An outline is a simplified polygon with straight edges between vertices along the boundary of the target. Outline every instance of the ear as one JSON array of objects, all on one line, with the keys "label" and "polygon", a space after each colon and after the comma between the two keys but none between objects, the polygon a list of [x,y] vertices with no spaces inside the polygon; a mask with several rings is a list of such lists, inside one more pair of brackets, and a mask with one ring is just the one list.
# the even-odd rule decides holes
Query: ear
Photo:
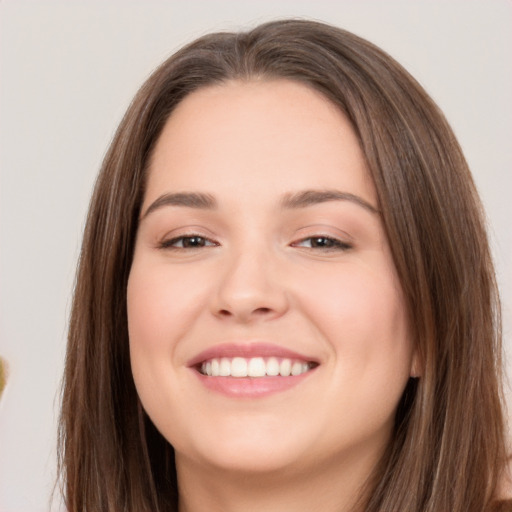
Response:
[{"label": "ear", "polygon": [[423,364],[422,359],[420,356],[419,351],[417,347],[415,347],[412,355],[410,373],[410,377],[415,378],[422,377],[423,373]]}]

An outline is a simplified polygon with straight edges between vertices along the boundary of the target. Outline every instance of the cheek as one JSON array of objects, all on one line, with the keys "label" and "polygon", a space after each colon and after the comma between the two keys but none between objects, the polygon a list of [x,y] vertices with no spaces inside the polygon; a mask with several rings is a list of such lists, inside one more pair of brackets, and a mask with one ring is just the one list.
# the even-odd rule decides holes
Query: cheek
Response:
[{"label": "cheek", "polygon": [[180,393],[170,393],[165,390],[180,390],[180,372],[183,372],[182,361],[176,356],[182,341],[186,336],[197,315],[199,301],[197,289],[191,281],[180,279],[176,272],[171,272],[166,266],[141,258],[134,260],[128,281],[127,292],[127,307],[130,357],[133,376],[137,391],[144,408],[157,426],[163,432],[171,431],[172,417],[166,411],[180,409],[177,403]]},{"label": "cheek", "polygon": [[412,344],[408,326],[406,310],[401,292],[394,279],[378,278],[374,275],[357,274],[355,272],[338,285],[340,290],[329,304],[328,315],[320,322],[329,330],[326,335],[332,345],[337,363],[333,371],[332,380],[337,389],[333,393],[339,398],[338,403],[343,403],[338,412],[338,419],[341,423],[347,415],[354,419],[354,426],[362,432],[391,428],[398,403],[411,373]]},{"label": "cheek", "polygon": [[370,267],[353,265],[344,271],[311,281],[309,289],[316,292],[302,295],[309,303],[303,308],[310,311],[315,320],[317,328],[328,342],[345,376],[356,382],[360,382],[367,378],[376,381],[389,379],[393,380],[395,374],[401,383],[409,375],[412,345],[407,318],[407,313],[400,287],[393,271],[387,266],[376,266]]},{"label": "cheek", "polygon": [[197,311],[197,305],[201,303],[205,288],[198,281],[200,277],[190,276],[185,280],[179,272],[171,272],[162,265],[134,261],[130,274],[127,291],[127,302],[129,334],[131,349],[139,348],[149,351],[172,351],[177,341],[183,337]]},{"label": "cheek", "polygon": [[165,288],[160,286],[146,275],[142,275],[136,271],[130,274],[127,291],[127,307],[130,350],[132,357],[132,366],[136,369],[139,359],[148,357],[152,354],[158,354],[170,350],[165,335],[170,305]]},{"label": "cheek", "polygon": [[173,398],[160,391],[164,389],[176,389],[180,370],[178,354],[181,341],[185,337],[196,314],[199,301],[195,290],[200,288],[195,286],[188,280],[179,279],[176,275],[154,262],[135,259],[129,277],[127,289],[127,308],[130,358],[134,381],[140,398],[147,412],[153,418],[159,418],[162,411],[170,410],[171,404],[167,401]]},{"label": "cheek", "polygon": [[171,347],[166,342],[165,329],[167,302],[164,291],[152,277],[151,273],[141,271],[135,262],[130,273],[127,289],[127,309],[130,357],[133,376],[138,393],[145,407],[147,407],[146,399],[156,387],[154,367],[159,358],[162,362],[168,359],[167,355]]}]

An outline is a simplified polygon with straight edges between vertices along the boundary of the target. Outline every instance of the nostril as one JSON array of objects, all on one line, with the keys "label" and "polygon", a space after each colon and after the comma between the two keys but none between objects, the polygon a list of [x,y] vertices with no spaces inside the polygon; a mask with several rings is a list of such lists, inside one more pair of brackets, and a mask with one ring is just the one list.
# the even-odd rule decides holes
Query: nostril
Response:
[{"label": "nostril", "polygon": [[[269,314],[273,311],[272,308],[264,307],[260,307],[248,312],[248,316],[264,316]],[[235,315],[238,316],[235,312],[231,311],[228,309],[220,309],[217,314],[222,317],[230,317]],[[246,316],[244,313],[242,316]]]},{"label": "nostril", "polygon": [[262,308],[257,308],[254,312],[254,313],[259,314],[267,314],[271,312],[271,309],[266,307],[260,307]]}]

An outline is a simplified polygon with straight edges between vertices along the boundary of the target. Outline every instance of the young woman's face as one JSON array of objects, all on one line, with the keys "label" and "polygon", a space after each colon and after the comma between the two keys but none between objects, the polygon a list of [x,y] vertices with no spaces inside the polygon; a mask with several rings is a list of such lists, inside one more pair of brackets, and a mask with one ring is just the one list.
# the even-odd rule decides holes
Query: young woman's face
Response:
[{"label": "young woman's face", "polygon": [[354,468],[374,465],[390,438],[395,410],[415,362],[404,301],[378,211],[376,194],[354,132],[345,117],[324,97],[302,85],[282,80],[270,82],[235,82],[203,89],[188,96],[171,115],[156,146],[151,162],[127,293],[131,364],[141,402],[157,428],[175,448],[177,464],[239,471],[310,470],[347,464]]}]

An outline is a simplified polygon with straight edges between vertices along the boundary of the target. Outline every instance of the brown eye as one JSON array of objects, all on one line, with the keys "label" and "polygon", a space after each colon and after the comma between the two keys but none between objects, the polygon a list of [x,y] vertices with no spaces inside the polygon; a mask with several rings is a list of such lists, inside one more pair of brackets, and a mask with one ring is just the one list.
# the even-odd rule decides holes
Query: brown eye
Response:
[{"label": "brown eye", "polygon": [[303,239],[291,245],[298,247],[301,247],[313,249],[336,250],[347,250],[352,248],[352,246],[335,238],[323,236],[316,236]]},{"label": "brown eye", "polygon": [[314,238],[311,238],[310,243],[311,247],[315,247],[316,248],[320,247],[323,248],[327,247],[330,248],[336,245],[336,241],[332,239],[324,237],[318,237]]},{"label": "brown eye", "polygon": [[205,246],[207,242],[205,238],[197,236],[192,236],[194,237],[184,237],[181,239],[181,243],[184,248],[190,248],[203,247]]},{"label": "brown eye", "polygon": [[216,243],[204,237],[197,235],[189,235],[187,236],[182,236],[178,237],[168,240],[162,242],[161,248],[180,249],[197,249],[205,247],[216,246]]}]

